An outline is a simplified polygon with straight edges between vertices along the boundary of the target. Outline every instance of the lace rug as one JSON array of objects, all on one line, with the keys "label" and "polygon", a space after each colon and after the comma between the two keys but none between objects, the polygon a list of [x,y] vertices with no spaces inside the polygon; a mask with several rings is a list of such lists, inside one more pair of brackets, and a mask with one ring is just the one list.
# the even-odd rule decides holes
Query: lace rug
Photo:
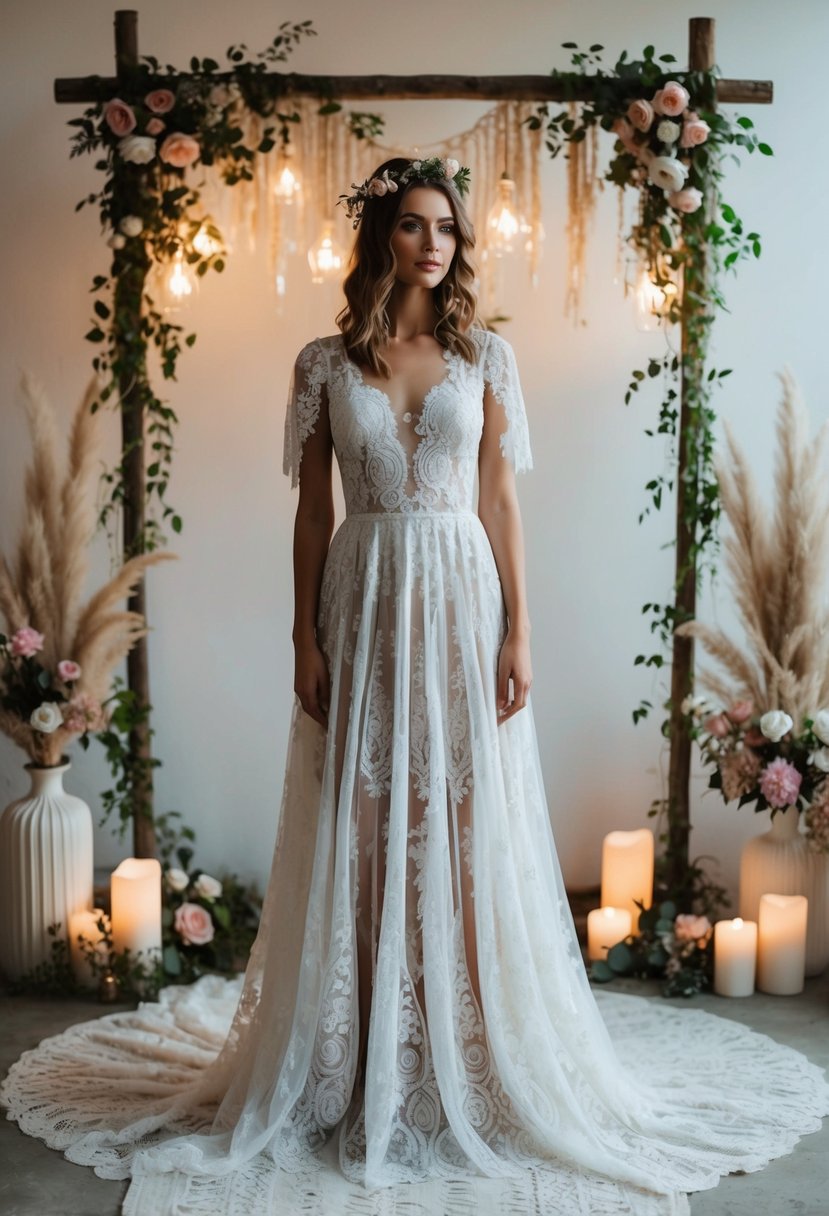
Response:
[{"label": "lace rug", "polygon": [[[143,1002],[137,1010],[111,1014],[79,1024],[25,1052],[10,1070],[0,1090],[8,1118],[76,1163],[91,1166],[101,1178],[129,1178],[133,1151],[159,1140],[157,1131],[135,1139],[135,1123],[169,1104],[172,1096],[188,1086],[217,1054],[232,1019],[243,977],[226,980],[209,976],[188,987],[167,987],[158,1002]],[[224,1177],[151,1174],[134,1177],[123,1206],[124,1216],[369,1216],[634,1216],[680,1216],[690,1211],[686,1194],[659,1195],[560,1163],[510,1179],[441,1179],[369,1192],[348,1182],[339,1170],[335,1137],[319,1154],[304,1161],[291,1173],[279,1168],[264,1151],[243,1169]],[[819,1129],[822,1116],[829,1113],[829,1088],[820,1069],[800,1053],[725,1017],[600,990],[595,997],[620,1057],[643,1080],[681,1088],[691,1074],[720,1093],[733,1076],[737,1088],[774,1110],[774,1131],[730,1167],[750,1172],[791,1151],[801,1136]],[[212,1111],[203,1109],[166,1125],[163,1136],[208,1126]],[[103,1148],[89,1132],[127,1125],[131,1127],[129,1143]]]}]

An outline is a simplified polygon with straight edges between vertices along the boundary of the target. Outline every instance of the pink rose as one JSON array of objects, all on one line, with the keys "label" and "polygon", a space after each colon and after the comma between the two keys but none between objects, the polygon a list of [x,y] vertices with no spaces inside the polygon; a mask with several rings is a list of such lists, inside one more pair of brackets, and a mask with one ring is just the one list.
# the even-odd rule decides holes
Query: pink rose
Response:
[{"label": "pink rose", "polygon": [[44,635],[30,627],[26,626],[17,630],[12,637],[10,647],[12,655],[19,657],[31,657],[43,648],[44,640]]},{"label": "pink rose", "polygon": [[75,681],[81,676],[81,668],[76,662],[69,660],[62,660],[58,663],[57,670],[59,678],[64,681]]},{"label": "pink rose", "polygon": [[152,91],[145,96],[144,101],[147,108],[155,114],[163,114],[168,112],[174,107],[176,98],[173,92],[167,89],[160,88]]},{"label": "pink rose", "polygon": [[679,82],[670,81],[655,94],[651,104],[656,113],[671,117],[679,116],[686,108],[690,99],[689,93]]},{"label": "pink rose", "polygon": [[70,733],[82,734],[89,730],[96,731],[103,730],[107,724],[106,717],[100,702],[86,694],[76,693],[69,701],[62,706],[63,724]]},{"label": "pink rose", "polygon": [[155,136],[161,133],[165,128],[165,124],[159,117],[153,117],[147,122],[146,129],[148,135]]},{"label": "pink rose", "polygon": [[637,99],[630,103],[627,112],[627,116],[633,126],[638,130],[642,132],[647,132],[650,128],[653,122],[655,114],[653,107],[647,100],[641,99]]},{"label": "pink rose", "polygon": [[677,939],[681,941],[700,941],[704,944],[711,932],[712,926],[707,917],[690,914],[679,914],[676,918],[674,924],[674,932]]},{"label": "pink rose", "polygon": [[175,911],[174,918],[174,926],[176,931],[185,943],[198,946],[208,944],[214,938],[214,925],[209,912],[200,905],[184,901]]},{"label": "pink rose", "polygon": [[727,712],[729,719],[736,724],[741,724],[752,717],[754,710],[754,703],[750,700],[743,700],[735,702]]},{"label": "pink rose", "polygon": [[103,115],[104,119],[115,135],[125,136],[135,129],[137,122],[133,109],[126,103],[117,98],[112,98],[104,108]]},{"label": "pink rose", "polygon": [[730,733],[731,726],[727,717],[723,714],[717,714],[710,717],[704,722],[703,727],[708,733],[718,738],[723,738]]},{"label": "pink rose", "polygon": [[778,808],[787,807],[795,803],[798,797],[802,780],[801,773],[789,762],[780,757],[767,764],[760,778],[760,790],[771,807]]},{"label": "pink rose", "polygon": [[701,192],[697,187],[688,187],[672,192],[668,196],[668,203],[678,211],[686,214],[690,214],[698,210],[704,200]]},{"label": "pink rose", "polygon": [[159,150],[160,158],[173,166],[181,168],[188,166],[198,159],[200,155],[200,146],[197,140],[191,136],[180,132],[172,132],[163,142]]},{"label": "pink rose", "polygon": [[694,147],[706,142],[710,131],[709,125],[698,117],[697,113],[689,110],[684,120],[680,140],[680,146],[684,148]]},{"label": "pink rose", "polygon": [[625,118],[617,118],[614,122],[611,129],[628,152],[635,156],[639,154],[640,148],[635,139],[634,134],[634,129],[630,122]]}]

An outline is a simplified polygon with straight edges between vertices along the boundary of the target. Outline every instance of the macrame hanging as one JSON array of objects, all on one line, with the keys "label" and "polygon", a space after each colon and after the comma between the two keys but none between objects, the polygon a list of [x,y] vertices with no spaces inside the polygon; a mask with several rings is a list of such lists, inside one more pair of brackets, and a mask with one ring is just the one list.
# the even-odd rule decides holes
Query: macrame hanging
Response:
[{"label": "macrame hanging", "polygon": [[[586,279],[586,261],[587,241],[594,214],[598,190],[603,190],[604,182],[597,172],[598,154],[598,125],[593,124],[583,139],[569,142],[567,156],[567,235],[568,257],[564,313],[576,325],[582,320],[581,307]],[[580,126],[579,103],[569,102],[569,118],[576,126]]]}]

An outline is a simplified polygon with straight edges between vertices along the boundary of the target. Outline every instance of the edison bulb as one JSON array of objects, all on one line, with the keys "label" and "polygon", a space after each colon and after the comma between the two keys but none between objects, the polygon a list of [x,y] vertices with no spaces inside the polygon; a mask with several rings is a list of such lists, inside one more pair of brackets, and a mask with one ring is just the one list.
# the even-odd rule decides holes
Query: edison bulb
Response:
[{"label": "edison bulb", "polygon": [[498,183],[498,196],[487,217],[486,226],[486,245],[496,257],[511,253],[519,246],[519,238],[525,236],[528,230],[527,222],[518,210],[515,197],[516,183],[504,173]]},{"label": "edison bulb", "polygon": [[345,253],[334,238],[332,221],[327,221],[324,225],[322,234],[308,252],[308,259],[312,274],[312,283],[319,283],[339,279],[345,263]]}]

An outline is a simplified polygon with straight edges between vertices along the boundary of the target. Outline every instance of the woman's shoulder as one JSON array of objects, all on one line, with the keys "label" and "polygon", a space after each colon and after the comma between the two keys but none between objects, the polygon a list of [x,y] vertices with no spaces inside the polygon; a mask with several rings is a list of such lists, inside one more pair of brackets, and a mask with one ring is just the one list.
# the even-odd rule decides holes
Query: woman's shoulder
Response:
[{"label": "woman's shoulder", "polygon": [[340,333],[333,335],[320,336],[312,339],[303,346],[296,357],[296,364],[306,370],[316,364],[324,364],[341,339]]},{"label": "woman's shoulder", "polygon": [[480,325],[472,326],[466,333],[474,341],[482,357],[487,360],[496,359],[504,359],[512,349],[510,343],[502,336],[493,330],[488,329]]}]

